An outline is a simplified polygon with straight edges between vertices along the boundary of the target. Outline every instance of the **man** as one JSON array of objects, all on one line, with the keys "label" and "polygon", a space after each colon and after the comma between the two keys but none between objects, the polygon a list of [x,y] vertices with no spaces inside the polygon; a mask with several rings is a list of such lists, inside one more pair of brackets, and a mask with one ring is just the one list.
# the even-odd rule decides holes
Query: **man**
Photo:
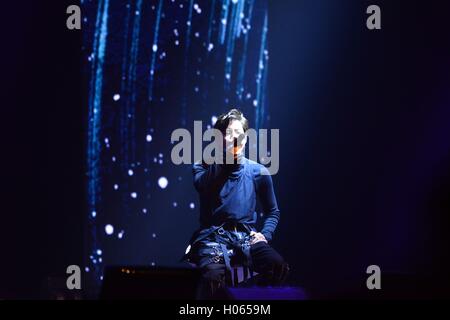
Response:
[{"label": "man", "polygon": [[[226,114],[222,114],[217,120],[213,128],[220,130],[223,135],[225,148],[223,165],[216,163],[209,165],[204,162],[193,164],[194,185],[200,196],[200,229],[193,234],[184,259],[198,266],[202,270],[203,280],[203,287],[208,298],[219,288],[226,284],[230,278],[230,272],[233,263],[243,264],[258,273],[257,285],[279,285],[284,281],[289,269],[287,264],[280,255],[269,244],[272,238],[280,217],[280,213],[275,196],[271,177],[265,167],[244,157],[245,146],[247,139],[245,134],[249,127],[248,121],[238,109],[232,109]],[[265,216],[263,229],[259,232],[254,228],[257,219],[256,206],[258,199]]]}]

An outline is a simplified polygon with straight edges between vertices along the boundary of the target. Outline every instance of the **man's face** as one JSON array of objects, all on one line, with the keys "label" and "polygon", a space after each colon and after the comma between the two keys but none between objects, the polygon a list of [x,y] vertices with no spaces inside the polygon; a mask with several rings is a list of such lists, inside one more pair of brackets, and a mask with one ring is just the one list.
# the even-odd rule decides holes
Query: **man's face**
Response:
[{"label": "man's face", "polygon": [[[227,152],[231,152],[236,156],[244,150],[247,139],[242,125],[241,121],[237,120],[231,120],[225,132],[224,140],[224,144]],[[237,140],[237,146],[234,146],[234,141]]]}]

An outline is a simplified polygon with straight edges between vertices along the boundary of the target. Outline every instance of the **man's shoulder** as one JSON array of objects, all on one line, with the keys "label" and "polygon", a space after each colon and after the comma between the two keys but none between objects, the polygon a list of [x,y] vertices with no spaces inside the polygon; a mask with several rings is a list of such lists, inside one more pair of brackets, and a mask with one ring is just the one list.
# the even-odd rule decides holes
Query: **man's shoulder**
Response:
[{"label": "man's shoulder", "polygon": [[245,160],[249,169],[252,171],[255,176],[266,175],[268,171],[266,167],[263,165],[255,161],[245,158]]}]

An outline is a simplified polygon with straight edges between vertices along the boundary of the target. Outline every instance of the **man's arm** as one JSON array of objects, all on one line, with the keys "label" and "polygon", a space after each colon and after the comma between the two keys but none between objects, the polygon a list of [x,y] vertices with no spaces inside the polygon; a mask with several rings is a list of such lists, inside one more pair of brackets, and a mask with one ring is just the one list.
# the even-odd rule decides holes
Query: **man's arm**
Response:
[{"label": "man's arm", "polygon": [[259,175],[257,178],[257,192],[258,196],[265,218],[262,231],[260,232],[263,234],[267,241],[271,241],[275,230],[279,221],[280,217],[280,211],[278,207],[276,198],[273,186],[271,175],[267,174],[265,175]]},{"label": "man's arm", "polygon": [[211,166],[203,162],[196,162],[193,166],[193,176],[194,186],[198,192],[205,190],[212,180],[213,172],[212,174]]}]

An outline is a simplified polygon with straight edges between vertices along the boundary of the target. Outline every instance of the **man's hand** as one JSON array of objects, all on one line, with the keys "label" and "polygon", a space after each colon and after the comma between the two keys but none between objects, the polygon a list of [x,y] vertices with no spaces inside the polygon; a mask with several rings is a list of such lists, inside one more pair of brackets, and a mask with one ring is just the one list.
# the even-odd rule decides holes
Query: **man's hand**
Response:
[{"label": "man's hand", "polygon": [[252,231],[251,230],[250,235],[252,238],[250,242],[251,245],[261,241],[268,243],[268,242],[263,234],[258,232]]}]

